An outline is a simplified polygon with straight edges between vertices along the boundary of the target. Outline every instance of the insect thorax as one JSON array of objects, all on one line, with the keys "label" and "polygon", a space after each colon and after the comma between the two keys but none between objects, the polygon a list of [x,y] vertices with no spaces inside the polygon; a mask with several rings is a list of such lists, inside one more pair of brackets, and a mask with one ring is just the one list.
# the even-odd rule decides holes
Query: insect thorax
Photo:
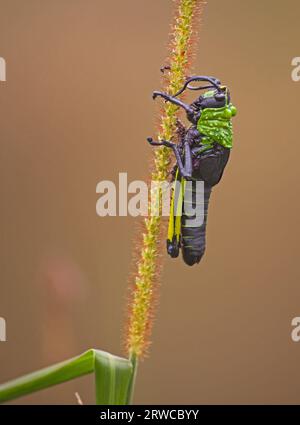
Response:
[{"label": "insect thorax", "polygon": [[202,139],[202,143],[208,145],[209,148],[215,143],[217,143],[224,147],[228,148],[232,148],[233,133],[232,128],[232,124],[231,120],[236,114],[236,108],[230,103],[220,108],[207,108],[202,110],[201,115],[198,121],[197,126],[198,131],[203,135]]}]

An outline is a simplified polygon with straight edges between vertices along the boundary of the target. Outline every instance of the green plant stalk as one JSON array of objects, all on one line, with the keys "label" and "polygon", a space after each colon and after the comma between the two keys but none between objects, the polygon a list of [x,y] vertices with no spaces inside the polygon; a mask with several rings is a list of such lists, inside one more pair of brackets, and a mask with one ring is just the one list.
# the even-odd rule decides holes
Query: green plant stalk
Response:
[{"label": "green plant stalk", "polygon": [[132,373],[128,391],[127,403],[128,405],[132,404],[134,391],[136,378],[137,374],[138,364],[138,360],[136,356],[137,355],[132,354],[129,359],[132,365]]},{"label": "green plant stalk", "polygon": [[133,373],[132,363],[127,359],[117,357],[108,353],[104,355],[102,351],[95,350],[94,364],[96,397],[96,404],[101,405],[123,405],[127,404],[128,394]]}]

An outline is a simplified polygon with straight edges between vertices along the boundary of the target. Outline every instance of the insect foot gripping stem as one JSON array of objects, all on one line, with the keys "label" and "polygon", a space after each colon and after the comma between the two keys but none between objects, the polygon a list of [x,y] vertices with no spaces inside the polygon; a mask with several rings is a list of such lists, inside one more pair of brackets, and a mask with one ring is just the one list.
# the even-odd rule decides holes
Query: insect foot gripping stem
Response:
[{"label": "insect foot gripping stem", "polygon": [[180,245],[179,244],[176,239],[176,237],[174,237],[172,241],[172,242],[169,240],[167,240],[167,251],[169,255],[173,258],[177,258],[179,254]]}]

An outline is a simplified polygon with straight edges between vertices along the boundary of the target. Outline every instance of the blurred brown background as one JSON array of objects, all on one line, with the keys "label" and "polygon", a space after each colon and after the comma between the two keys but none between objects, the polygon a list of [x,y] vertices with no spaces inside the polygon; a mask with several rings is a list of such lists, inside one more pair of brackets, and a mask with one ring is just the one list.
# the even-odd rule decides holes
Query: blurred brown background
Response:
[{"label": "blurred brown background", "polygon": [[[151,91],[160,87],[160,68],[164,63],[172,9],[172,0],[139,1],[67,0],[0,0],[0,55],[7,61],[7,82],[0,83],[1,179],[1,251],[0,315],[7,320],[7,343],[0,343],[0,382],[95,347],[121,354],[120,341],[135,218],[98,218],[95,211],[97,182],[106,179],[117,181],[119,172],[128,171],[130,180],[143,179],[151,152],[144,137],[154,134],[158,108],[151,99]],[[208,0],[202,24],[195,72],[217,76],[229,85],[239,113],[234,121],[235,143],[230,162],[222,182],[214,191],[210,206],[207,253],[201,265],[190,269],[181,262],[166,258],[160,304],[154,329],[151,356],[140,366],[135,403],[300,403],[300,343],[291,342],[291,318],[300,315],[299,246],[299,104],[300,84],[291,80],[291,59],[299,54],[299,1],[251,0]],[[17,403],[76,403],[74,392],[78,390],[85,404],[94,402],[91,376],[21,399]]]}]

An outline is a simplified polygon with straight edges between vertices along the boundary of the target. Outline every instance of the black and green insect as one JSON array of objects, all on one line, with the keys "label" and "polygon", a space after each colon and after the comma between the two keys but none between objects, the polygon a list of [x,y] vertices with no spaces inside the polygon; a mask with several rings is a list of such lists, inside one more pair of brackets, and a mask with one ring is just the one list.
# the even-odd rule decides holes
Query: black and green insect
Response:
[{"label": "black and green insect", "polygon": [[[176,165],[173,171],[174,178],[179,184],[175,186],[172,197],[168,232],[167,247],[168,254],[173,258],[178,257],[181,248],[184,262],[190,266],[199,263],[204,254],[206,243],[206,225],[209,200],[212,188],[220,181],[229,158],[233,136],[231,119],[238,112],[231,102],[229,89],[214,77],[202,76],[194,76],[187,79],[182,88],[172,96],[166,93],[157,91],[153,92],[153,100],[161,96],[164,100],[184,109],[191,124],[190,128],[185,128],[180,122],[178,128],[179,140],[178,144],[167,140],[154,141],[150,137],[146,139],[152,146],[164,146],[172,149],[176,159]],[[186,214],[184,209],[180,206],[184,204],[185,198],[189,197],[194,211],[200,207],[198,199],[201,198],[197,193],[198,189],[197,181],[203,181],[204,185],[200,186],[202,191],[202,204],[203,219],[197,227],[190,225],[192,216]],[[187,104],[176,98],[187,89],[192,90],[207,90],[191,104]],[[196,87],[192,82],[201,82]],[[191,184],[186,184],[189,180]]]}]

